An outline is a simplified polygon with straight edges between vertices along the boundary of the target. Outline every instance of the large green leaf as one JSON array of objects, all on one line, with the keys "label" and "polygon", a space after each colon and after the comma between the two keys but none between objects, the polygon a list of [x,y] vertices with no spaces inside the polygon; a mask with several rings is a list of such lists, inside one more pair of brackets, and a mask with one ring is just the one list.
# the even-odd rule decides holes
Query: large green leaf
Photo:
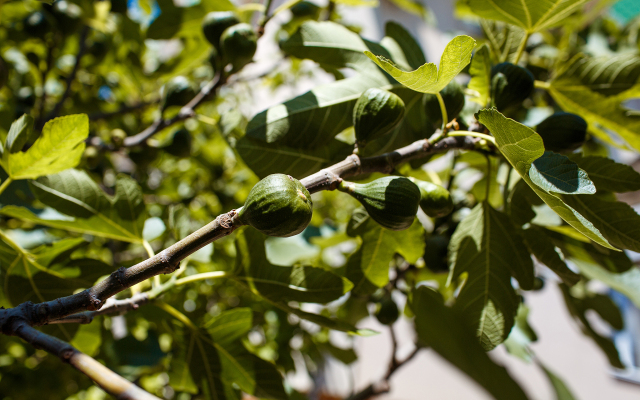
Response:
[{"label": "large green leaf", "polygon": [[518,27],[498,21],[494,21],[481,18],[480,22],[484,35],[487,37],[494,63],[500,63],[509,61],[514,63],[517,56],[519,48],[525,34],[525,32]]},{"label": "large green leaf", "polygon": [[626,203],[615,201],[608,201],[596,196],[576,195],[578,196],[563,196],[565,203],[586,217],[601,233],[606,238],[608,242],[617,247],[636,251],[640,251],[640,216],[635,212],[633,208]]},{"label": "large green leaf", "polygon": [[363,52],[369,50],[383,53],[389,57],[388,51],[378,44],[364,40],[357,34],[342,25],[328,21],[319,22],[309,21],[301,25],[298,31],[281,44],[281,49],[285,52],[298,58],[304,58],[311,59],[319,63],[337,68],[348,67],[360,72],[376,75],[380,75],[376,68],[367,59]]},{"label": "large green leaf", "polygon": [[492,395],[496,400],[513,400],[528,399],[524,392],[508,373],[505,368],[494,363],[477,342],[461,316],[453,309],[446,307],[440,294],[427,287],[423,286],[414,290],[411,307],[416,316],[415,320],[416,330],[421,343],[430,347],[452,364],[468,375]]},{"label": "large green leaf", "polygon": [[541,188],[546,192],[551,192],[565,194],[594,194],[596,189],[586,172],[578,167],[578,165],[565,156],[545,150],[544,154],[533,162],[529,171],[529,176],[532,182]]},{"label": "large green leaf", "polygon": [[251,308],[242,307],[244,308],[237,308],[226,311],[208,321],[203,327],[207,331],[214,341],[222,345],[240,339],[248,333],[253,326],[253,317]]},{"label": "large green leaf", "polygon": [[614,344],[611,339],[602,336],[594,330],[586,316],[586,312],[589,310],[599,311],[593,309],[593,302],[588,301],[587,293],[581,298],[575,296],[567,286],[560,284],[560,286],[567,308],[574,318],[580,322],[580,326],[584,334],[592,338],[596,344],[600,347],[607,357],[611,366],[618,368],[625,368],[620,360],[618,352]]},{"label": "large green leaf", "polygon": [[146,35],[148,39],[171,39],[178,31],[179,33],[183,20],[184,8],[175,6],[173,0],[157,0],[157,3],[160,8],[160,14],[152,23],[147,30]]},{"label": "large green leaf", "polygon": [[0,210],[0,214],[55,228],[130,242],[142,242],[142,231],[146,215],[141,189],[132,178],[124,176],[118,176],[116,183],[116,192],[113,198],[105,194],[99,187],[85,172],[76,170],[68,170],[58,174],[43,177],[31,182],[32,191],[41,202],[70,217],[71,218],[45,219],[22,207],[8,206]]},{"label": "large green leaf", "polygon": [[[628,90],[633,88],[639,84],[640,76],[640,57],[633,53],[612,56],[590,57],[581,54],[577,56],[568,63],[569,66],[565,68],[559,76],[560,79],[566,79],[575,78],[581,84],[577,87],[585,87],[595,92],[608,96],[617,95]],[[566,90],[570,89],[568,82],[561,86]]]},{"label": "large green leaf", "polygon": [[238,261],[244,275],[237,278],[244,281],[257,293],[273,302],[280,302],[295,301],[317,303],[326,303],[340,297],[350,290],[353,286],[348,280],[324,269],[307,266],[284,267],[273,265],[267,260],[264,241],[267,236],[252,228],[247,228],[237,235]]},{"label": "large green leaf", "polygon": [[76,166],[79,162],[85,147],[85,141],[89,132],[89,124],[87,115],[79,114],[56,118],[46,123],[39,138],[35,142],[26,152],[4,153],[3,166],[11,178],[15,180],[22,179],[34,179],[44,175],[54,174]]},{"label": "large green leaf", "polygon": [[377,288],[386,285],[389,281],[389,266],[395,254],[400,254],[408,262],[413,264],[424,254],[425,238],[425,233],[424,229],[417,219],[408,229],[400,231],[394,231],[383,228],[372,219],[368,219],[358,230],[362,240],[361,248],[351,256],[347,264],[346,275],[354,284],[353,292],[359,294],[368,294]]},{"label": "large green leaf", "polygon": [[578,9],[578,7],[586,3],[589,0],[499,0],[464,0],[473,13],[483,18],[502,21],[518,26],[529,33],[536,32],[558,24],[569,15]]},{"label": "large green leaf", "polygon": [[471,59],[472,51],[475,46],[475,40],[468,36],[462,35],[456,37],[448,43],[441,57],[439,68],[434,63],[427,63],[415,70],[410,72],[406,72],[396,67],[393,62],[380,55],[375,55],[369,51],[365,51],[365,54],[381,68],[391,75],[395,79],[402,84],[418,92],[434,94],[438,93],[457,75],[468,65]]},{"label": "large green leaf", "polygon": [[552,242],[544,233],[542,229],[533,226],[522,231],[522,234],[526,244],[530,251],[539,261],[547,266],[561,278],[567,285],[572,286],[580,280],[580,276],[569,269],[564,261],[557,252]]},{"label": "large green leaf", "polygon": [[530,180],[529,171],[533,162],[544,154],[544,145],[541,137],[531,129],[513,120],[506,117],[494,109],[486,109],[478,112],[477,117],[478,121],[487,127],[496,139],[496,143],[500,151],[525,181],[542,200],[564,220],[588,238],[608,248],[614,248],[594,225],[591,221],[567,204],[560,198],[553,194],[547,192]]},{"label": "large green leaf", "polygon": [[573,154],[569,158],[580,166],[579,167],[587,172],[589,177],[599,191],[610,191],[619,193],[640,190],[640,174],[628,165],[617,163],[610,159],[605,157],[591,156],[585,157],[578,154]]},{"label": "large green leaf", "polygon": [[467,88],[475,92],[470,99],[484,108],[488,103],[490,94],[491,78],[491,66],[490,51],[487,44],[483,44],[476,51],[473,56],[469,70],[471,77]]},{"label": "large green leaf", "polygon": [[457,280],[464,273],[469,274],[456,300],[455,306],[474,328],[479,341],[486,350],[492,349],[505,340],[513,325],[519,302],[519,298],[511,284],[511,277],[515,276],[524,290],[533,288],[533,263],[524,243],[507,215],[493,209],[486,201],[477,205],[465,219],[459,224],[451,238],[449,252],[451,270],[449,282]]},{"label": "large green leaf", "polygon": [[[380,44],[387,49],[388,49],[394,60],[401,64],[400,60],[404,61],[407,66],[411,68],[418,68],[427,62],[420,46],[414,37],[401,25],[392,21],[388,21],[385,26],[385,37],[381,40]],[[396,46],[398,50],[392,51]],[[367,59],[367,63],[370,65]]]},{"label": "large green leaf", "polygon": [[623,102],[628,99],[637,96],[638,80],[640,76],[640,58],[627,56],[599,58],[593,59],[580,55],[570,61],[568,67],[551,81],[547,89],[552,97],[564,111],[578,114],[589,123],[589,131],[606,142],[613,142],[610,131],[617,133],[627,144],[636,150],[640,150],[640,116],[629,112],[623,107]]}]

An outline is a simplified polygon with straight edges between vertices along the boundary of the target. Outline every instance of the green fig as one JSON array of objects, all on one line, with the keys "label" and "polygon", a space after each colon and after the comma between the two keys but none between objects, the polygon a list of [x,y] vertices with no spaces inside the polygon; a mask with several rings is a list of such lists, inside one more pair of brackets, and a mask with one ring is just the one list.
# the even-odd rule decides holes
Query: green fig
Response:
[{"label": "green fig", "polygon": [[300,1],[290,8],[292,13],[295,18],[304,18],[316,20],[319,18],[322,9],[317,5],[311,2],[307,1]]},{"label": "green fig", "polygon": [[241,69],[247,64],[251,62],[257,49],[257,36],[251,25],[244,23],[240,23],[226,29],[223,33],[220,40],[220,44],[225,65],[231,63],[233,72]]},{"label": "green fig", "polygon": [[172,138],[172,143],[164,148],[166,152],[177,157],[184,158],[189,157],[191,154],[192,138],[191,134],[188,130],[184,129],[180,129],[173,133]]},{"label": "green fig", "polygon": [[426,238],[425,250],[423,255],[423,259],[427,268],[436,273],[448,271],[448,251],[449,239],[447,236],[439,235],[433,235]]},{"label": "green fig", "polygon": [[417,185],[420,190],[421,198],[420,203],[420,207],[428,216],[433,218],[446,216],[446,215],[450,214],[454,206],[449,191],[442,186],[429,182],[413,179],[411,180]]},{"label": "green fig", "polygon": [[54,3],[51,9],[53,17],[54,17],[57,23],[56,25],[61,32],[65,35],[73,34],[80,26],[82,22],[82,10],[78,5],[65,0],[59,0]]},{"label": "green fig", "polygon": [[392,230],[401,230],[409,228],[415,219],[420,200],[420,191],[416,185],[405,177],[389,176],[364,184],[359,184],[343,181],[339,184],[338,189],[349,194],[361,202],[369,214],[377,223],[386,228]]},{"label": "green fig", "polygon": [[565,152],[570,152],[581,146],[585,141],[587,130],[587,122],[579,116],[574,114],[562,112],[558,112],[548,117],[537,126],[536,131],[542,138],[546,150],[560,153]]},{"label": "green fig", "polygon": [[24,31],[28,36],[36,38],[44,39],[45,35],[51,31],[53,27],[53,23],[52,19],[49,14],[44,11],[35,11],[27,16],[23,21]]},{"label": "green fig", "polygon": [[[462,86],[453,79],[440,93],[443,99],[449,122],[458,116],[464,107],[465,103],[465,96]],[[442,114],[439,102],[436,95],[432,94],[425,94],[423,98],[424,108],[428,121],[434,126],[439,128],[442,124]]]},{"label": "green fig", "polygon": [[511,63],[506,62],[492,66],[491,73],[491,92],[492,105],[496,107],[499,111],[511,110],[519,107],[526,98],[530,96],[533,91],[535,78],[531,72],[526,69]]},{"label": "green fig", "polygon": [[168,81],[163,88],[163,95],[162,110],[164,110],[171,106],[183,106],[195,97],[196,92],[195,91],[193,85],[190,80],[183,76],[177,76]]},{"label": "green fig", "polygon": [[237,218],[242,223],[251,226],[263,233],[270,236],[287,237],[301,233],[308,225],[312,217],[312,200],[309,192],[298,180],[290,176],[282,174],[273,174],[264,178],[252,188],[244,205],[239,212]]},{"label": "green fig", "polygon": [[400,314],[398,307],[394,301],[392,300],[391,296],[385,296],[381,301],[375,315],[377,319],[381,324],[386,325],[392,325],[398,318]]},{"label": "green fig", "polygon": [[6,84],[8,80],[8,65],[1,56],[0,58],[0,89],[2,89]]},{"label": "green fig", "polygon": [[223,11],[219,12],[209,12],[203,19],[202,24],[202,28],[205,38],[216,48],[218,48],[220,44],[220,40],[223,33],[227,28],[240,23],[240,21],[234,13],[229,11]]},{"label": "green fig", "polygon": [[399,124],[403,117],[405,112],[405,106],[403,100],[395,94],[385,90],[377,88],[371,88],[364,91],[355,104],[353,111],[353,122],[356,138],[356,143],[359,148],[364,147],[367,142],[381,137],[389,133]]}]

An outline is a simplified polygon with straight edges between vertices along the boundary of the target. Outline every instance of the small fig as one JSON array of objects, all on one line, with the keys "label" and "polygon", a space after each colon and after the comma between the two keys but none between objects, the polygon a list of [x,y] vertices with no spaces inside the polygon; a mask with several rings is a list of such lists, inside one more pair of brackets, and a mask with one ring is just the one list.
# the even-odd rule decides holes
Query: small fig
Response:
[{"label": "small fig", "polygon": [[[448,122],[452,120],[458,116],[464,107],[465,103],[465,97],[463,89],[459,83],[454,80],[452,80],[440,93],[443,99],[447,113]],[[440,127],[442,123],[442,114],[439,102],[436,95],[430,94],[425,94],[423,102],[424,102],[424,108],[428,121],[437,127]]]},{"label": "small fig", "polygon": [[183,106],[189,102],[194,97],[196,93],[190,80],[183,76],[177,76],[168,81],[163,88],[163,95],[162,110],[164,110],[171,106]]},{"label": "small fig", "polygon": [[1,56],[0,59],[0,90],[4,87],[8,80],[8,65]]},{"label": "small fig", "polygon": [[52,30],[53,25],[52,19],[47,12],[41,11],[37,11],[28,15],[23,21],[24,27],[24,31],[28,36],[36,38],[44,39],[45,35]]},{"label": "small fig", "polygon": [[227,28],[240,23],[240,21],[234,13],[229,11],[224,11],[220,12],[210,12],[203,18],[202,25],[203,34],[208,41],[216,48],[218,48],[220,44],[220,40],[223,33]]},{"label": "small fig", "polygon": [[379,304],[379,307],[375,315],[380,323],[386,325],[390,325],[394,323],[398,318],[400,313],[398,307],[395,303],[390,296],[385,296]]},{"label": "small fig", "polygon": [[301,1],[296,4],[290,8],[292,13],[295,18],[306,18],[316,20],[319,18],[321,12],[321,8],[317,5],[311,2],[307,1]]},{"label": "small fig", "polygon": [[244,205],[240,210],[237,218],[242,223],[253,227],[261,232],[270,236],[287,237],[298,234],[306,228],[312,217],[312,200],[309,192],[299,181],[290,176],[282,174],[273,174],[264,178],[252,188]]},{"label": "small fig", "polygon": [[436,273],[448,271],[448,251],[449,239],[447,236],[439,235],[433,235],[426,238],[425,250],[423,256],[427,268]]},{"label": "small fig", "polygon": [[420,207],[428,216],[433,218],[438,217],[442,217],[450,214],[453,209],[453,203],[449,191],[441,186],[430,182],[413,179],[411,180],[417,185],[420,190],[421,198],[420,203]]},{"label": "small fig", "polygon": [[257,36],[251,25],[244,23],[240,23],[228,28],[223,32],[220,40],[220,44],[225,65],[231,63],[234,72],[239,70],[252,61],[257,48]]},{"label": "small fig", "polygon": [[492,105],[501,111],[513,109],[519,107],[526,98],[533,92],[535,79],[532,73],[526,69],[511,63],[506,62],[492,66],[491,73],[491,92]]},{"label": "small fig", "polygon": [[173,133],[172,141],[171,144],[165,147],[164,148],[166,152],[177,157],[184,158],[189,157],[191,154],[192,137],[190,132],[185,129],[180,129]]},{"label": "small fig", "polygon": [[389,176],[364,184],[358,184],[344,181],[340,183],[338,189],[349,194],[361,202],[369,214],[377,223],[386,228],[392,230],[401,230],[409,228],[415,219],[420,200],[420,191],[416,185],[405,177]]},{"label": "small fig", "polygon": [[65,35],[69,35],[75,32],[80,26],[82,22],[81,18],[82,16],[82,10],[78,5],[65,0],[59,0],[54,3],[51,9],[53,17],[54,17],[57,23],[56,25],[61,32]]},{"label": "small fig", "polygon": [[546,150],[560,153],[563,152],[570,152],[581,146],[585,141],[587,130],[587,122],[579,116],[574,114],[562,112],[558,112],[548,117],[537,126],[536,131],[542,138]]},{"label": "small fig", "polygon": [[377,88],[370,88],[365,91],[356,102],[353,111],[353,121],[356,138],[356,145],[361,148],[365,146],[367,142],[381,137],[391,132],[403,118],[405,110],[405,105],[401,98],[395,94],[385,90]]}]

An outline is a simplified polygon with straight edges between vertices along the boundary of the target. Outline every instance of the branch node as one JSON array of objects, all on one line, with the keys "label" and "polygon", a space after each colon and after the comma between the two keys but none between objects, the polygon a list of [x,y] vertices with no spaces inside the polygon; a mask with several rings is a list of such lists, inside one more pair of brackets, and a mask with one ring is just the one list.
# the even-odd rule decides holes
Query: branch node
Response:
[{"label": "branch node", "polygon": [[103,301],[101,300],[92,293],[88,292],[89,302],[88,306],[87,307],[88,310],[93,311],[99,310],[102,306],[103,305]]},{"label": "branch node", "polygon": [[125,288],[127,287],[125,283],[126,273],[126,268],[124,267],[120,267],[120,268],[112,273],[112,274],[117,281],[121,286]]}]

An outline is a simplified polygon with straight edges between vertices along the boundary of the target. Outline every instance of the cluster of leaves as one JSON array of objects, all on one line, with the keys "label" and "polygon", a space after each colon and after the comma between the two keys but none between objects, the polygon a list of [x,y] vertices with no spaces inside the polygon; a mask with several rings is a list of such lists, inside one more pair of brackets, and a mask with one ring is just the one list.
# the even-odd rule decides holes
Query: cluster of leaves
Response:
[{"label": "cluster of leaves", "polygon": [[[613,146],[639,152],[640,117],[626,106],[640,88],[640,63],[637,20],[620,29],[603,17],[592,23],[600,9],[583,12],[586,1],[459,1],[458,13],[482,26],[484,38],[456,37],[446,46],[438,66],[427,62],[419,43],[398,23],[389,22],[379,43],[362,38],[353,27],[342,24],[335,5],[376,6],[372,1],[337,0],[324,9],[307,2],[290,2],[275,11],[253,3],[240,7],[224,0],[177,5],[171,0],[124,5],[124,1],[59,0],[52,5],[27,0],[4,2],[0,26],[0,306],[8,307],[58,298],[87,287],[119,267],[134,264],[180,240],[221,213],[241,206],[256,181],[272,173],[284,173],[300,179],[346,158],[353,150],[352,110],[361,93],[372,87],[395,92],[406,105],[404,117],[391,133],[367,143],[358,156],[378,155],[430,137],[434,143],[447,135],[440,128],[460,127],[448,134],[484,136],[475,151],[457,151],[400,165],[393,173],[445,185],[454,198],[455,212],[439,218],[420,217],[405,231],[381,228],[351,197],[335,192],[315,193],[313,222],[301,235],[289,239],[271,238],[245,227],[191,255],[175,275],[140,284],[118,295],[121,299],[162,284],[169,288],[160,299],[122,316],[103,316],[86,325],[56,324],[42,330],[67,341],[149,391],[163,397],[237,399],[244,393],[269,399],[305,398],[283,382],[282,374],[296,370],[295,356],[313,378],[331,357],[349,365],[358,358],[353,349],[338,347],[328,339],[331,330],[362,336],[372,333],[355,327],[371,313],[388,325],[401,316],[414,321],[419,346],[429,346],[500,399],[526,399],[523,389],[485,353],[502,344],[514,355],[531,362],[534,337],[521,296],[553,271],[570,313],[616,367],[623,366],[611,341],[595,332],[585,314],[592,309],[615,328],[623,327],[620,313],[608,297],[590,291],[589,280],[602,281],[640,306],[639,273],[623,250],[640,251],[640,216],[615,194],[640,190],[640,173],[607,157]],[[201,30],[202,17],[212,11],[233,11],[242,22],[254,23],[264,15],[282,14],[291,7],[291,16],[276,32],[284,61],[260,80],[279,89],[310,73],[308,59],[337,79],[247,118],[237,110],[250,103],[256,79],[237,73],[225,91],[198,107],[196,115],[164,129],[141,146],[125,147],[122,142],[158,120],[177,116],[184,101],[170,107],[159,95],[163,84],[187,78],[189,89],[204,87],[221,68]],[[13,338],[1,336],[0,392],[13,399],[91,395],[93,382],[60,368],[57,361]],[[589,128],[577,145],[571,133],[583,126],[541,121],[559,111],[578,115]],[[607,35],[607,57],[596,56],[588,37],[592,34]],[[568,393],[561,381],[537,359],[557,392]],[[426,12],[416,2],[396,0],[398,7],[422,15]],[[357,178],[365,183],[382,175],[375,173]]]}]

